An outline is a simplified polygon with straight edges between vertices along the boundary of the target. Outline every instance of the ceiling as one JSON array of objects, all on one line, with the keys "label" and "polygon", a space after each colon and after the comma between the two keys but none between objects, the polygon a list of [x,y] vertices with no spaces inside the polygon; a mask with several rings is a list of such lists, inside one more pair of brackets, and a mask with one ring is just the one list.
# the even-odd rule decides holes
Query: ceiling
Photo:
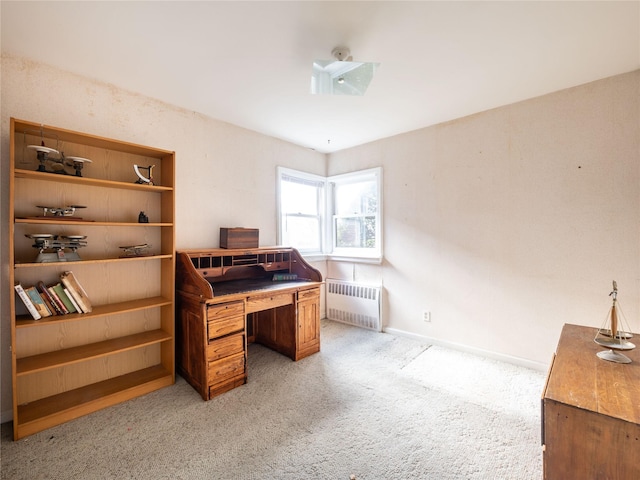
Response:
[{"label": "ceiling", "polygon": [[[342,2],[338,1],[225,1],[15,2],[1,1],[2,52],[33,59],[246,128],[327,153],[442,122],[640,68],[640,1],[611,2],[419,1]],[[312,64],[315,59],[330,59],[333,48],[339,46],[349,47],[354,61],[381,63],[364,96],[310,95]]]}]

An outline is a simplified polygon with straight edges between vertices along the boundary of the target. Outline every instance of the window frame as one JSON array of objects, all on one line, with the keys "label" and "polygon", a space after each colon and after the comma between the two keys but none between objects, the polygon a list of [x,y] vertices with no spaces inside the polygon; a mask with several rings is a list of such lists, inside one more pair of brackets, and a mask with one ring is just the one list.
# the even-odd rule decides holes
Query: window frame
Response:
[{"label": "window frame", "polygon": [[285,214],[282,211],[282,182],[285,176],[297,180],[300,184],[314,183],[321,187],[317,200],[318,216],[299,213],[290,215],[296,217],[318,217],[319,229],[319,249],[309,249],[297,248],[303,256],[316,255],[324,255],[326,236],[325,232],[326,226],[326,177],[292,169],[278,166],[277,171],[276,193],[277,203],[276,207],[277,211],[277,240],[279,245],[283,245],[285,236],[284,231],[283,218]]},{"label": "window frame", "polygon": [[[327,228],[331,249],[328,255],[335,259],[355,259],[363,261],[369,261],[380,262],[382,258],[382,224],[383,220],[382,209],[382,187],[383,183],[381,167],[366,169],[327,177],[328,198],[327,202],[327,217],[330,223]],[[375,216],[375,238],[376,244],[374,248],[340,247],[336,246],[337,232],[337,218],[361,218],[371,216],[371,213],[359,213],[351,215],[336,215],[335,186],[352,184],[375,180],[377,201]]]},{"label": "window frame", "polygon": [[[306,257],[322,257],[338,261],[352,261],[370,263],[378,263],[382,262],[383,242],[383,213],[382,209],[383,203],[383,183],[382,166],[325,177],[285,167],[278,166],[276,182],[277,238],[279,244],[283,244],[284,233],[283,229],[282,192],[281,183],[284,177],[299,179],[301,184],[307,181],[323,185],[320,196],[324,198],[322,203],[319,207],[320,227],[320,250],[298,249]],[[364,181],[369,181],[373,179],[376,183],[377,202],[375,215],[375,248],[339,247],[335,246],[336,232],[336,218],[372,216],[371,214],[343,215],[335,215],[335,199],[334,195],[335,185],[346,185],[350,183],[360,183]]]}]

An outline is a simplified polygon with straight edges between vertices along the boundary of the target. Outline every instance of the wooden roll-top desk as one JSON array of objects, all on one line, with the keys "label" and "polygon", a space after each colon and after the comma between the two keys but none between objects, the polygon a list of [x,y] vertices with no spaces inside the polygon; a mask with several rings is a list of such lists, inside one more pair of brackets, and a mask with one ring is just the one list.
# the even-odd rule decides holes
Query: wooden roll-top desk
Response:
[{"label": "wooden roll-top desk", "polygon": [[176,335],[178,372],[207,400],[247,382],[247,344],[253,342],[260,343],[296,361],[320,351],[320,289],[322,277],[319,271],[308,264],[295,248],[260,247],[247,249],[220,249],[186,250],[177,253],[176,277]]}]

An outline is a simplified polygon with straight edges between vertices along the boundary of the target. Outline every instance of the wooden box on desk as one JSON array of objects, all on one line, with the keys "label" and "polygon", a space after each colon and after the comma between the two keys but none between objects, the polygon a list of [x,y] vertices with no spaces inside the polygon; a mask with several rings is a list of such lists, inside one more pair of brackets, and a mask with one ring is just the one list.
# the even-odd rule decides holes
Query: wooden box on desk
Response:
[{"label": "wooden box on desk", "polygon": [[237,227],[233,228],[226,228],[220,227],[220,247],[225,249],[246,248],[257,248],[259,244],[259,230],[251,228],[241,228]]}]

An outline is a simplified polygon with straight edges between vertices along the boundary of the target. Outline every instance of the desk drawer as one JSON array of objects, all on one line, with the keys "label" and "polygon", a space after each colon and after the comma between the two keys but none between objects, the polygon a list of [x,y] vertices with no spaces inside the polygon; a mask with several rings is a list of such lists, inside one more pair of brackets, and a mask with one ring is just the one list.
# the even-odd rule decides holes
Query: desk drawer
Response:
[{"label": "desk drawer", "polygon": [[244,332],[245,324],[245,320],[244,316],[239,316],[235,317],[225,318],[207,322],[208,339],[212,340],[231,333],[240,332]]},{"label": "desk drawer", "polygon": [[220,360],[212,362],[209,362],[208,367],[209,386],[211,386],[224,381],[228,379],[239,375],[243,375],[245,371],[245,357],[244,352],[241,352],[232,356],[224,358]]},{"label": "desk drawer", "polygon": [[207,347],[207,361],[212,362],[231,355],[244,352],[244,336],[243,332],[238,334],[232,335],[215,340],[210,341]]},{"label": "desk drawer", "polygon": [[315,287],[310,289],[298,291],[298,301],[300,301],[310,299],[314,299],[320,296],[320,289],[319,287]]},{"label": "desk drawer", "polygon": [[244,305],[242,301],[238,301],[236,302],[231,302],[220,304],[209,305],[207,308],[207,317],[208,321],[216,320],[217,319],[232,316],[244,315]]},{"label": "desk drawer", "polygon": [[215,305],[211,305],[207,306],[207,321],[215,320],[219,318],[232,317],[239,315],[244,315],[244,302],[230,302],[228,303],[222,303]]},{"label": "desk drawer", "polygon": [[250,313],[271,309],[285,305],[289,305],[293,303],[293,293],[287,293],[285,294],[277,294],[256,298],[248,298],[245,312]]}]

